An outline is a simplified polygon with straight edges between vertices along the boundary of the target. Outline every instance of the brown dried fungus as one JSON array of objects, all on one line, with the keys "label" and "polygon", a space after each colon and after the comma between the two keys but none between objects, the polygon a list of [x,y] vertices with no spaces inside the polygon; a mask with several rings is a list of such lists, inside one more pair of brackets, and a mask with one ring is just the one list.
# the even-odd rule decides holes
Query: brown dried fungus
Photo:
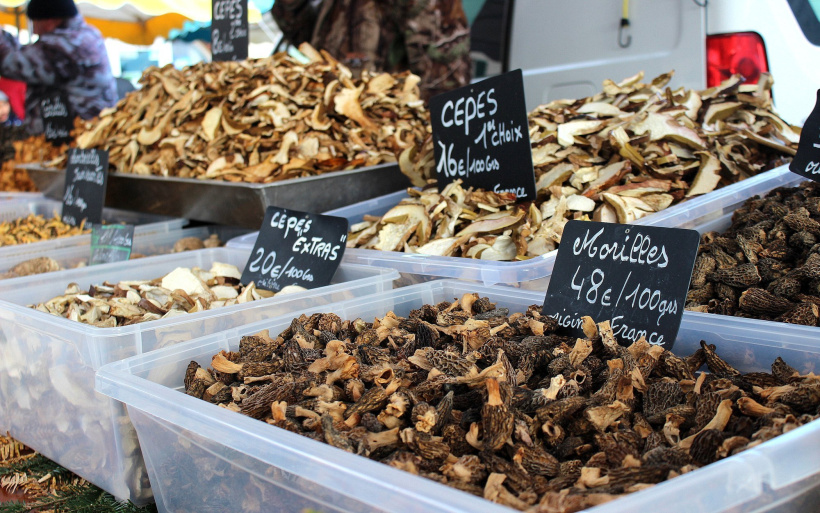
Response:
[{"label": "brown dried fungus", "polygon": [[203,63],[181,69],[170,66],[146,69],[141,79],[142,89],[128,95],[113,108],[103,111],[98,118],[86,122],[77,139],[79,148],[108,149],[110,166],[115,172],[243,182],[265,183],[396,161],[401,150],[420,143],[427,136],[428,114],[419,95],[419,77],[408,72],[397,74],[365,74],[359,79],[354,79],[350,70],[327,54],[304,44],[299,49],[311,59],[306,65],[283,52],[264,59],[229,62]]},{"label": "brown dried fungus", "polygon": [[[475,294],[467,294],[459,300],[424,306],[404,318],[389,312],[371,323],[360,319],[342,321],[335,313],[302,315],[276,337],[266,331],[241,338],[238,351],[223,351],[213,356],[209,369],[191,361],[184,378],[185,393],[313,439],[519,510],[543,513],[579,511],[653,485],[750,448],[818,417],[820,399],[815,375],[803,375],[778,358],[770,373],[741,374],[717,355],[715,347],[705,344],[688,359],[640,340],[628,347],[618,346],[608,322],[596,325],[589,318],[587,340],[556,335],[557,322],[541,315],[539,305],[513,315]],[[505,328],[476,344],[474,334],[490,325]],[[710,372],[699,371],[704,363]]]},{"label": "brown dried fungus", "polygon": [[[441,193],[434,189],[408,190],[409,197],[380,217],[369,216],[352,226],[347,247],[507,261],[528,259],[558,248],[565,223],[573,219],[628,223],[664,209],[683,200],[741,180],[789,162],[797,147],[800,131],[781,120],[772,110],[771,79],[767,74],[758,85],[743,85],[738,75],[726,80],[720,86],[702,91],[667,88],[672,73],[661,75],[645,85],[642,73],[618,83],[605,81],[603,93],[577,100],[560,100],[538,107],[529,114],[529,127],[538,196],[534,202],[516,205],[514,194],[466,190],[458,183],[446,186]],[[416,186],[425,186],[434,175],[433,138],[426,139],[423,146],[405,149],[398,162]]]},{"label": "brown dried fungus", "polygon": [[687,298],[687,309],[697,311],[814,326],[820,325],[820,221],[820,184],[808,180],[797,187],[783,187],[775,189],[764,197],[751,198],[733,213],[731,226],[721,233],[712,231],[703,234]]}]

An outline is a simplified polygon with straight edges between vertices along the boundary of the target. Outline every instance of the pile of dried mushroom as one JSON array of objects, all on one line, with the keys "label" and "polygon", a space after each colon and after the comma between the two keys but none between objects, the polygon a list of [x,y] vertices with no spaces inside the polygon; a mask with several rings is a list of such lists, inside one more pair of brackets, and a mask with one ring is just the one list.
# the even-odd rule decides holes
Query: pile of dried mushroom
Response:
[{"label": "pile of dried mushroom", "polygon": [[25,217],[0,223],[0,247],[13,245],[30,243],[85,234],[90,233],[90,229],[86,229],[83,222],[77,227],[63,223],[60,217],[55,214],[53,218],[48,219],[41,215],[30,214]]},{"label": "pile of dried mushroom", "polygon": [[[816,418],[820,404],[815,374],[802,375],[778,357],[768,372],[740,373],[717,355],[714,347],[701,341],[701,348],[687,358],[640,340],[627,347],[619,346],[607,321],[598,325],[585,317],[586,340],[556,335],[557,322],[540,314],[539,305],[514,315],[476,294],[466,294],[459,300],[424,306],[404,318],[390,312],[370,323],[360,319],[344,321],[334,313],[301,316],[274,339],[266,331],[240,339],[238,351],[216,353],[208,370],[191,361],[184,379],[185,393],[273,425],[520,510],[572,513],[647,487],[753,447]],[[698,372],[705,363],[711,373]]]},{"label": "pile of dried mushroom", "polygon": [[[115,284],[105,282],[100,285],[92,285],[88,291],[81,290],[75,282],[68,286],[64,294],[32,307],[40,311],[99,327],[110,327],[123,326],[167,318],[182,314],[199,312],[221,307],[244,303],[274,296],[273,292],[257,289],[252,281],[247,287],[240,284],[241,272],[237,267],[230,264],[215,262],[208,271],[195,267],[190,269],[180,267],[160,278],[149,280],[121,281]],[[298,286],[287,286],[276,295],[296,292],[305,290]]]},{"label": "pile of dried mushroom", "polygon": [[[368,218],[352,227],[347,246],[443,256],[459,256],[493,260],[527,259],[557,249],[565,223],[572,218],[627,223],[666,208],[689,197],[703,194],[788,162],[796,149],[800,134],[772,112],[771,77],[764,75],[758,85],[744,86],[736,75],[717,87],[701,91],[665,87],[672,75],[663,75],[644,85],[641,73],[618,84],[606,80],[603,92],[584,99],[555,101],[534,110],[528,115],[538,194],[536,202],[515,207],[511,195],[466,191],[458,185],[448,187],[439,194],[435,189],[416,193],[380,218]],[[429,138],[420,151],[413,147],[402,154],[399,164],[418,186],[433,174],[433,146]]]},{"label": "pile of dried mushroom", "polygon": [[147,69],[141,79],[142,89],[127,96],[114,108],[102,112],[99,118],[87,122],[77,141],[78,147],[110,150],[110,165],[116,172],[264,183],[395,161],[402,150],[420,143],[426,137],[428,116],[418,90],[419,77],[409,73],[372,75],[365,73],[361,79],[353,80],[351,71],[324,52],[318,52],[307,44],[299,47],[311,60],[306,65],[282,52],[266,59],[199,64],[179,70],[170,66]]},{"label": "pile of dried mushroom", "polygon": [[703,234],[687,298],[687,309],[697,311],[747,317],[813,326],[820,326],[820,186],[817,182],[807,181],[796,187],[775,189],[763,198],[751,198],[733,214],[731,226],[722,233],[710,232]]}]

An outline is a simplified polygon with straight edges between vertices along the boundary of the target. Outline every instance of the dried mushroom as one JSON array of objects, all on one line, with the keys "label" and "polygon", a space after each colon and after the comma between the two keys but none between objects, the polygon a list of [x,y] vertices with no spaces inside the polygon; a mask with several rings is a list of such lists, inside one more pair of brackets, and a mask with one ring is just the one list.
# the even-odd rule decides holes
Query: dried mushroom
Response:
[{"label": "dried mushroom", "polygon": [[[606,80],[603,92],[589,98],[555,101],[539,107],[529,114],[529,127],[538,196],[532,204],[514,205],[509,194],[464,190],[459,186],[448,186],[440,195],[436,190],[412,191],[402,205],[421,205],[425,213],[414,217],[427,228],[428,238],[399,227],[391,217],[368,218],[352,226],[347,246],[447,256],[459,256],[500,260],[519,260],[541,255],[558,248],[566,221],[573,219],[628,223],[665,209],[674,204],[787,163],[796,152],[800,131],[781,120],[772,110],[771,81],[764,78],[760,85],[742,85],[736,76],[717,87],[701,91],[667,88],[671,72],[644,84],[641,73],[618,84]],[[402,170],[418,186],[425,186],[434,175],[433,141],[429,137],[421,147],[407,148],[399,160]]]},{"label": "dried mushroom", "polygon": [[77,227],[63,223],[59,216],[55,214],[52,218],[48,219],[41,215],[30,214],[25,217],[0,223],[0,247],[38,242],[59,238],[68,237],[90,233],[90,229],[86,229],[83,222]]},{"label": "dried mushroom", "polygon": [[691,310],[813,326],[820,326],[820,183],[807,181],[796,187],[779,187],[763,197],[750,198],[732,215],[731,226],[723,232],[710,232],[703,234],[687,297],[687,309]]},{"label": "dried mushroom", "polygon": [[[81,290],[77,284],[70,284],[64,294],[31,307],[37,310],[98,327],[110,327],[123,326],[167,318],[186,313],[192,313],[273,297],[274,293],[256,288],[253,282],[246,286],[239,284],[241,273],[234,265],[215,262],[209,271],[198,268],[177,268],[164,276],[153,280],[124,281],[114,284],[106,282],[91,286],[89,290]],[[298,292],[305,289],[297,286],[288,286],[278,294]]]},{"label": "dried mushroom", "polygon": [[265,183],[396,161],[399,153],[406,148],[417,146],[427,135],[428,115],[419,96],[418,77],[407,72],[393,75],[364,73],[360,79],[353,79],[351,71],[328,54],[303,46],[311,61],[305,64],[282,52],[265,59],[199,64],[179,70],[170,66],[146,69],[141,79],[142,89],[128,95],[113,108],[103,111],[98,118],[86,122],[76,141],[79,147],[110,150],[110,167],[116,172],[246,182]]},{"label": "dried mushroom", "polygon": [[0,147],[2,166],[0,170],[0,191],[13,192],[28,192],[37,190],[26,171],[17,167],[21,164],[40,163],[49,161],[67,152],[67,145],[55,146],[47,142],[44,135],[29,136],[24,127],[4,127],[0,132]]},{"label": "dried mushroom", "polygon": [[[739,373],[716,353],[716,348],[703,342],[696,353],[685,359],[642,339],[627,347],[619,346],[609,323],[585,322],[587,340],[556,335],[557,321],[543,316],[537,304],[514,315],[476,294],[466,294],[459,300],[424,306],[402,318],[390,312],[370,323],[361,319],[343,320],[333,313],[300,316],[276,337],[266,331],[240,339],[238,350],[216,353],[207,368],[191,361],[184,376],[184,393],[279,427],[516,509],[534,512],[573,512],[612,500],[753,447],[816,418],[820,404],[813,373],[803,375],[778,358],[770,372]],[[699,371],[704,363],[710,372]]]}]

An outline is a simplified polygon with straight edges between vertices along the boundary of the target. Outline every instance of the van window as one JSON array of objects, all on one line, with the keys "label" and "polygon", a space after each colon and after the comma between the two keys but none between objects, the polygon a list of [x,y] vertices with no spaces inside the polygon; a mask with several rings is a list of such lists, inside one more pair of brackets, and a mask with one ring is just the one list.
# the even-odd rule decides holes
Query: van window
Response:
[{"label": "van window", "polygon": [[816,46],[820,46],[820,0],[787,0],[801,29],[807,40]]},{"label": "van window", "polygon": [[508,31],[510,20],[509,12],[513,4],[513,0],[463,0],[463,4],[470,23],[471,49],[470,53],[473,64],[473,78],[480,78],[495,75],[504,71],[506,57],[505,53],[508,42]]}]

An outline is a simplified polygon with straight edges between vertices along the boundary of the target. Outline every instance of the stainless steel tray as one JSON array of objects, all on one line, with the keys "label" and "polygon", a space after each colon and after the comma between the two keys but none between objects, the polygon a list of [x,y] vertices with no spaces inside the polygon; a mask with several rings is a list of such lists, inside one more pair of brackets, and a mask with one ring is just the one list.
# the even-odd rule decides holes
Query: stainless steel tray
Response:
[{"label": "stainless steel tray", "polygon": [[[106,206],[142,212],[165,215],[234,226],[258,229],[268,205],[310,212],[322,212],[397,191],[410,186],[410,182],[400,171],[396,163],[343,171],[332,172],[317,176],[287,180],[269,184],[256,184],[111,173],[108,180]],[[51,198],[62,199],[64,187],[64,171],[36,164],[26,164],[17,166],[27,171],[38,189]]]}]

